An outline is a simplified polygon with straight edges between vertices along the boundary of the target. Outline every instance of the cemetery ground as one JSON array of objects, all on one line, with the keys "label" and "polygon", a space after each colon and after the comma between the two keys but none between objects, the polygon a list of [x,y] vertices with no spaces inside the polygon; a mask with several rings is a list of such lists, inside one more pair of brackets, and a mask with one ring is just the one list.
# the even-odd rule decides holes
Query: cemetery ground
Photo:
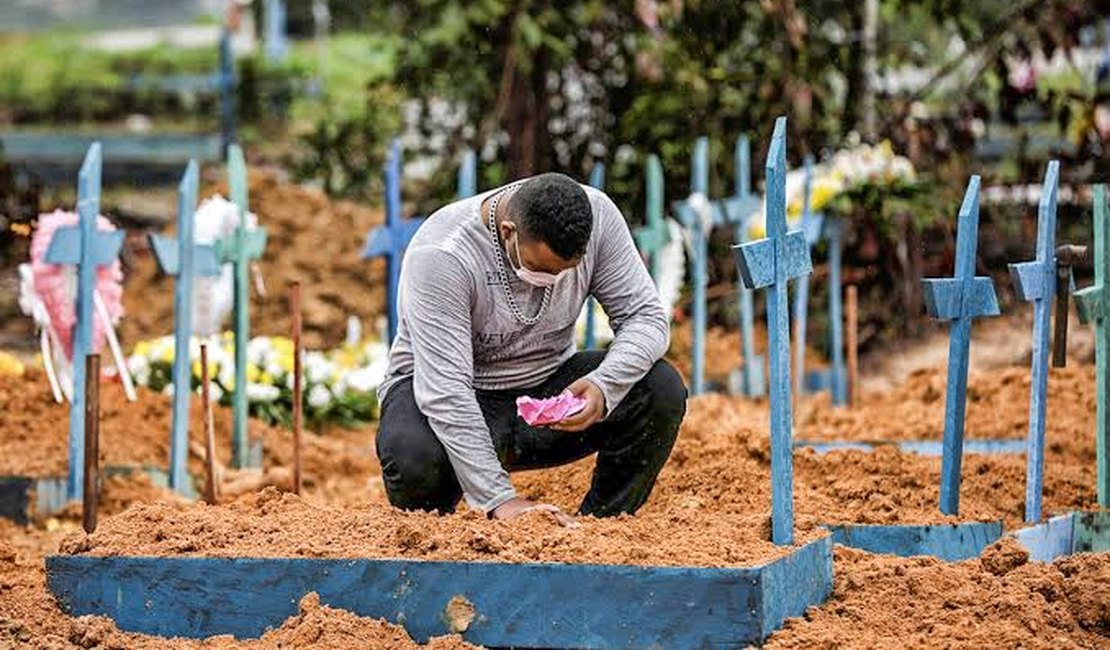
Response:
[{"label": "cemetery ground", "polygon": [[[277,485],[226,498],[218,507],[186,502],[155,486],[143,474],[106,479],[99,527],[91,537],[82,533],[77,511],[39,518],[26,527],[0,522],[0,645],[54,647],[266,647],[313,642],[319,647],[417,647],[400,628],[320,605],[311,595],[302,602],[300,613],[259,641],[161,639],[121,632],[107,619],[64,616],[45,587],[43,557],[54,552],[101,556],[400,557],[418,559],[511,562],[559,562],[661,566],[739,566],[783,553],[769,542],[769,452],[766,403],[714,394],[693,398],[676,447],[649,502],[638,515],[614,521],[583,519],[579,529],[564,529],[541,513],[514,523],[492,522],[469,511],[448,518],[396,512],[387,506],[373,449],[373,428],[326,431],[306,436],[304,497],[287,494],[291,449],[289,432],[251,422],[251,435],[263,441],[266,475]],[[1106,647],[1110,633],[1110,554],[1080,554],[1048,564],[1030,563],[1012,541],[1003,540],[977,558],[953,564],[926,557],[899,558],[836,547],[833,598],[771,635],[771,647],[908,645],[947,646]],[[939,523],[950,520],[937,511],[940,460],[889,449],[819,453],[804,449],[794,452],[798,545],[822,535],[819,523]],[[1095,508],[1094,377],[1092,366],[1074,363],[1050,376],[1044,504],[1046,513]],[[892,389],[867,392],[857,409],[832,409],[821,396],[801,404],[795,437],[836,439],[899,438],[940,439],[943,426],[936,403],[943,403],[944,368],[920,369]],[[54,405],[43,376],[35,371],[0,382],[0,474],[64,472],[66,408]],[[141,390],[139,403],[126,407],[119,386],[108,384],[102,393],[101,464],[165,463],[170,400]],[[1025,458],[1017,453],[966,456],[960,520],[1002,520],[1008,531],[1022,526]],[[968,439],[1020,437],[1027,424],[1028,373],[1020,366],[972,371],[969,389]],[[588,485],[592,458],[568,467],[517,475],[520,492],[573,511]],[[217,410],[218,449],[226,453],[230,411]],[[458,637],[433,641],[432,648],[466,647]],[[193,448],[201,445],[199,411],[194,411]],[[200,475],[199,457],[193,454],[191,471]]]},{"label": "cemetery ground", "polygon": [[[636,516],[610,520],[580,519],[580,528],[564,529],[541,512],[511,523],[490,521],[470,511],[447,517],[401,513],[388,507],[374,450],[374,427],[330,428],[305,435],[303,496],[291,495],[293,445],[288,431],[251,420],[250,437],[262,444],[262,472],[224,470],[230,462],[231,411],[221,407],[215,413],[216,448],[224,495],[218,506],[187,501],[160,487],[140,468],[165,466],[169,451],[170,397],[140,389],[138,403],[128,404],[118,384],[102,385],[100,465],[139,468],[137,473],[104,477],[97,532],[81,533],[80,508],[37,516],[25,527],[0,518],[0,647],[419,647],[401,627],[324,605],[312,592],[303,594],[298,613],[257,640],[160,638],[121,631],[107,618],[66,616],[46,586],[46,555],[80,556],[382,558],[508,563],[558,563],[671,567],[743,567],[781,557],[791,549],[770,543],[770,453],[767,401],[711,394],[691,398],[677,445],[648,503]],[[1024,550],[1006,537],[975,558],[951,563],[928,557],[898,558],[837,546],[834,552],[834,591],[829,601],[788,622],[767,640],[770,647],[1107,647],[1110,643],[1110,553],[1080,554],[1044,564],[1029,561]],[[1000,521],[1008,532],[1024,526],[1025,454],[965,455],[959,518],[938,512],[941,458],[906,453],[889,444],[871,452],[794,450],[795,545],[823,538],[825,524],[932,524]],[[382,220],[379,213],[252,173],[252,209],[264,215],[276,251],[259,262],[269,291],[252,299],[252,330],[257,334],[288,333],[287,284],[303,280],[306,343],[311,347],[342,341],[349,313],[373,327],[383,299],[381,263],[360,262],[361,237],[327,237],[329,228],[361,233]],[[941,326],[920,342],[874,351],[863,360],[863,399],[853,408],[833,408],[825,394],[801,399],[795,412],[795,441],[941,440],[944,424],[946,334]],[[1068,367],[1049,373],[1044,504],[1045,514],[1096,509],[1094,354],[1089,329],[1072,324]],[[1020,308],[974,327],[967,418],[968,441],[1024,439],[1028,429],[1030,309]],[[0,377],[0,475],[65,476],[68,408],[54,403],[43,372],[31,367],[23,377]],[[121,329],[125,342],[165,334],[174,310],[169,281],[159,276],[142,234],[131,234],[124,252],[129,314]],[[515,476],[521,494],[573,511],[589,485],[592,457],[570,466]],[[740,354],[736,330],[720,328],[707,333],[706,378],[722,384]],[[203,429],[199,400],[193,400],[189,472],[203,477]],[[688,322],[675,325],[669,357],[688,375],[690,338]],[[453,629],[464,632],[475,614],[464,606],[448,614]],[[459,635],[430,641],[428,648],[470,647]],[[812,352],[806,366],[820,367],[822,355]]]}]

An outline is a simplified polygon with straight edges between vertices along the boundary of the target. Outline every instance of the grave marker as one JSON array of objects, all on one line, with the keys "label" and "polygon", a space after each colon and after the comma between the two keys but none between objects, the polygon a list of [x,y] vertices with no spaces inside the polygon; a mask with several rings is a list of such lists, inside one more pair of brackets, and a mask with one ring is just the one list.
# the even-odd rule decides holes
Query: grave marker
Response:
[{"label": "grave marker", "polygon": [[1059,177],[1059,162],[1050,161],[1045,175],[1038,213],[1038,229],[1035,261],[1009,265],[1018,299],[1034,303],[1030,414],[1026,454],[1027,466],[1026,479],[1025,522],[1038,522],[1042,514],[1045,431],[1051,314],[1056,288],[1056,268],[1055,243],[1057,194]]},{"label": "grave marker", "polygon": [[477,192],[477,166],[476,153],[471,149],[467,149],[464,153],[463,158],[457,176],[457,199],[464,199],[474,196]]},{"label": "grave marker", "polygon": [[196,245],[194,237],[194,217],[197,204],[198,182],[198,168],[195,160],[190,160],[178,188],[178,214],[176,239],[150,234],[150,243],[159,266],[165,274],[176,277],[174,290],[175,334],[174,360],[172,369],[173,397],[169,470],[170,488],[182,494],[188,479],[187,468],[189,432],[189,406],[191,395],[191,372],[190,343],[193,331],[193,298],[194,276],[217,276],[221,273],[212,246]]},{"label": "grave marker", "polygon": [[[748,242],[748,230],[751,219],[758,211],[760,200],[750,192],[750,145],[747,135],[742,135],[737,139],[734,149],[734,195],[723,199],[722,219],[734,225],[734,244],[742,244]],[[741,368],[741,393],[749,397],[761,397],[766,391],[763,358],[755,353],[754,332],[754,306],[753,293],[745,287],[742,279],[737,277],[737,286],[739,307],[738,311],[741,340],[742,363]]]},{"label": "grave marker", "polygon": [[396,336],[398,324],[397,308],[400,271],[405,249],[423,222],[423,218],[405,219],[401,213],[401,157],[399,140],[394,139],[391,144],[388,158],[383,171],[384,176],[386,223],[372,229],[362,255],[363,259],[383,257],[387,260],[387,291],[386,300],[388,324],[388,342],[392,343]]},{"label": "grave marker", "polygon": [[641,254],[647,258],[650,274],[657,282],[662,270],[660,253],[670,241],[670,233],[664,215],[664,183],[661,163],[657,155],[653,154],[648,157],[646,169],[645,225],[635,230],[634,237]]},{"label": "grave marker", "polygon": [[767,288],[767,325],[769,337],[770,372],[772,508],[772,541],[777,544],[792,544],[793,537],[792,405],[790,375],[790,344],[788,288],[789,280],[811,272],[812,266],[804,234],[800,232],[787,232],[785,188],[786,160],[786,117],[779,117],[776,121],[766,164],[766,206],[767,238],[733,247],[738,268],[745,284],[751,290]]},{"label": "grave marker", "polygon": [[693,271],[691,279],[694,291],[693,301],[692,346],[692,376],[691,395],[698,395],[704,392],[704,368],[706,321],[707,257],[708,240],[712,226],[712,206],[708,199],[708,138],[703,136],[695,141],[691,161],[691,194],[687,199],[674,202],[673,207],[683,225],[692,236]]},{"label": "grave marker", "polygon": [[966,396],[971,325],[974,318],[1000,314],[992,280],[988,277],[975,277],[979,207],[980,176],[976,175],[970,179],[958,217],[956,258],[953,278],[922,279],[922,283],[927,313],[934,318],[951,321],[940,497],[940,509],[944,514],[953,515],[958,513],[966,403]]},{"label": "grave marker", "polygon": [[248,465],[247,423],[248,419],[247,374],[247,348],[250,328],[249,309],[250,265],[252,261],[261,257],[267,241],[266,229],[259,227],[248,227],[248,182],[246,165],[241,147],[233,144],[228,150],[228,170],[231,199],[238,211],[238,225],[232,234],[216,242],[215,247],[216,256],[219,262],[233,264],[234,293],[235,388],[232,395],[233,415],[232,443],[233,447],[233,465],[239,469]]},{"label": "grave marker", "polygon": [[[584,348],[588,350],[596,348],[595,320],[596,321],[595,309],[596,302],[592,297],[588,297],[586,303],[586,307],[587,313],[586,317],[584,343]],[[604,163],[599,162],[594,165],[591,171],[589,179],[589,185],[594,188],[603,191],[605,182],[605,167]]]},{"label": "grave marker", "polygon": [[81,500],[83,496],[84,468],[85,408],[86,381],[99,382],[99,377],[86,377],[85,357],[91,352],[94,312],[94,297],[97,267],[110,265],[116,260],[124,237],[124,231],[103,232],[98,229],[102,161],[100,143],[94,143],[88,150],[79,172],[77,209],[79,220],[77,225],[56,230],[45,255],[45,261],[54,264],[75,265],[77,277],[76,316],[72,339],[73,384],[69,418],[69,467],[67,476],[66,495],[69,500]]},{"label": "grave marker", "polygon": [[[797,279],[797,292],[794,305],[795,339],[795,373],[794,380],[796,399],[804,395],[805,379],[805,362],[807,331],[809,291],[809,276],[805,275]],[[811,208],[813,169],[813,159],[811,155],[806,155],[804,163],[805,169],[803,188],[803,208],[801,224],[801,231],[804,233],[811,256],[814,245],[819,241],[824,215],[820,213],[814,213]]]},{"label": "grave marker", "polygon": [[842,220],[837,216],[831,215],[824,218],[824,232],[828,247],[829,285],[829,327],[831,358],[831,389],[832,403],[837,406],[847,405],[846,373],[844,355],[842,292],[841,276],[842,236]]},{"label": "grave marker", "polygon": [[1110,213],[1107,209],[1105,185],[1099,184],[1094,187],[1094,231],[1093,260],[1095,272],[1095,282],[1093,286],[1074,292],[1081,322],[1093,324],[1095,330],[1096,348],[1097,405],[1096,428],[1097,497],[1100,508],[1110,508],[1110,406],[1107,402],[1110,397]]}]

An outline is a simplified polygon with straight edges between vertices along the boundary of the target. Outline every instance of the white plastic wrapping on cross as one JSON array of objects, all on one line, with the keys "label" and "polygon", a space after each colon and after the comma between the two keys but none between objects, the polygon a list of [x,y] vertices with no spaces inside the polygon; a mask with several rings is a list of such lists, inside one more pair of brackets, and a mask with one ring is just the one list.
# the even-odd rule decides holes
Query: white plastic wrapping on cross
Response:
[{"label": "white plastic wrapping on cross", "polygon": [[[219,333],[233,306],[234,296],[232,265],[223,264],[219,276],[195,278],[193,314],[195,334],[199,336],[211,336]],[[195,213],[194,240],[197,245],[212,245],[217,239],[230,235],[239,225],[238,210],[234,203],[217,194],[202,202]],[[258,226],[256,214],[247,212],[247,226],[251,228]]]},{"label": "white plastic wrapping on cross", "polygon": [[682,226],[676,221],[672,219],[667,219],[667,225],[669,232],[669,241],[658,253],[661,259],[659,275],[656,280],[660,298],[668,318],[673,320],[674,308],[677,303],[681,288],[685,280],[686,264],[685,250]]}]

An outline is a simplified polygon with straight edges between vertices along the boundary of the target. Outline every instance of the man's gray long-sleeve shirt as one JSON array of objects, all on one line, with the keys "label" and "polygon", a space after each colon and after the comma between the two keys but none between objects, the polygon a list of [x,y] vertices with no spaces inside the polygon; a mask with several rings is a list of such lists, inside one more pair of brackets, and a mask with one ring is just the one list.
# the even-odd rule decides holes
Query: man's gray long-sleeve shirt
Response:
[{"label": "man's gray long-sleeve shirt", "polygon": [[589,294],[597,298],[607,314],[616,335],[602,364],[586,377],[601,388],[609,414],[665,352],[669,342],[669,323],[651,279],[635,247],[628,228],[616,205],[602,192],[583,185],[593,209],[594,225],[583,261],[563,276],[553,288],[549,307],[539,322],[528,327],[513,316],[497,271],[496,255],[502,256],[516,301],[524,315],[536,314],[544,291],[520,281],[512,270],[501,246],[495,248],[481,204],[493,191],[447,205],[429,217],[409,244],[402,264],[398,310],[400,322],[385,380],[378,391],[381,401],[396,382],[413,377],[415,401],[444,447],[470,506],[487,512],[514,497],[516,492],[498,458],[475,395],[475,390],[525,389],[542,383],[575,352],[575,323]]}]

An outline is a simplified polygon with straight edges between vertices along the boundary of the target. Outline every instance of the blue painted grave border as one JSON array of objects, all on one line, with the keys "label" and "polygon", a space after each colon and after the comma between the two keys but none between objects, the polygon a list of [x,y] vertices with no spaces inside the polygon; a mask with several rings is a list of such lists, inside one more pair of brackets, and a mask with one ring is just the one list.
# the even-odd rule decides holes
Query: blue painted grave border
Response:
[{"label": "blue painted grave border", "polygon": [[1082,552],[1110,552],[1110,512],[1104,511],[1083,512],[1077,511],[1057,516],[1038,524],[1015,531],[1010,535],[1018,540],[1030,553],[1030,560],[1038,562],[1050,562],[1058,558]]},{"label": "blue painted grave border", "polygon": [[[883,447],[896,447],[902,452],[928,456],[943,456],[943,442],[938,440],[920,440],[850,441],[832,440],[828,441],[798,440],[794,442],[794,449],[806,448],[812,449],[819,454],[825,454],[832,451],[857,450],[870,452]],[[973,439],[964,441],[964,453],[973,454],[1021,454],[1025,452],[1027,442],[1023,439]]]},{"label": "blue painted grave border", "polygon": [[49,556],[46,560],[48,586],[64,611],[76,616],[91,614],[111,617],[121,629],[155,635],[200,638],[221,634],[255,638],[296,613],[298,600],[307,592],[316,591],[322,603],[363,616],[384,618],[403,625],[417,641],[451,632],[444,612],[449,601],[459,596],[472,603],[476,615],[463,636],[469,642],[491,646],[605,648],[662,646],[680,648],[736,646],[760,642],[781,626],[784,619],[826,601],[832,589],[832,542],[827,536],[800,547],[781,559],[750,568],[680,568],[598,565],[481,563],[359,559],[136,557]]},{"label": "blue painted grave border", "polygon": [[826,525],[834,543],[875,553],[908,557],[920,555],[933,556],[945,561],[958,561],[978,556],[986,546],[998,540],[1003,534],[1002,521],[991,522],[964,522],[953,524],[921,525],[835,524]]}]

